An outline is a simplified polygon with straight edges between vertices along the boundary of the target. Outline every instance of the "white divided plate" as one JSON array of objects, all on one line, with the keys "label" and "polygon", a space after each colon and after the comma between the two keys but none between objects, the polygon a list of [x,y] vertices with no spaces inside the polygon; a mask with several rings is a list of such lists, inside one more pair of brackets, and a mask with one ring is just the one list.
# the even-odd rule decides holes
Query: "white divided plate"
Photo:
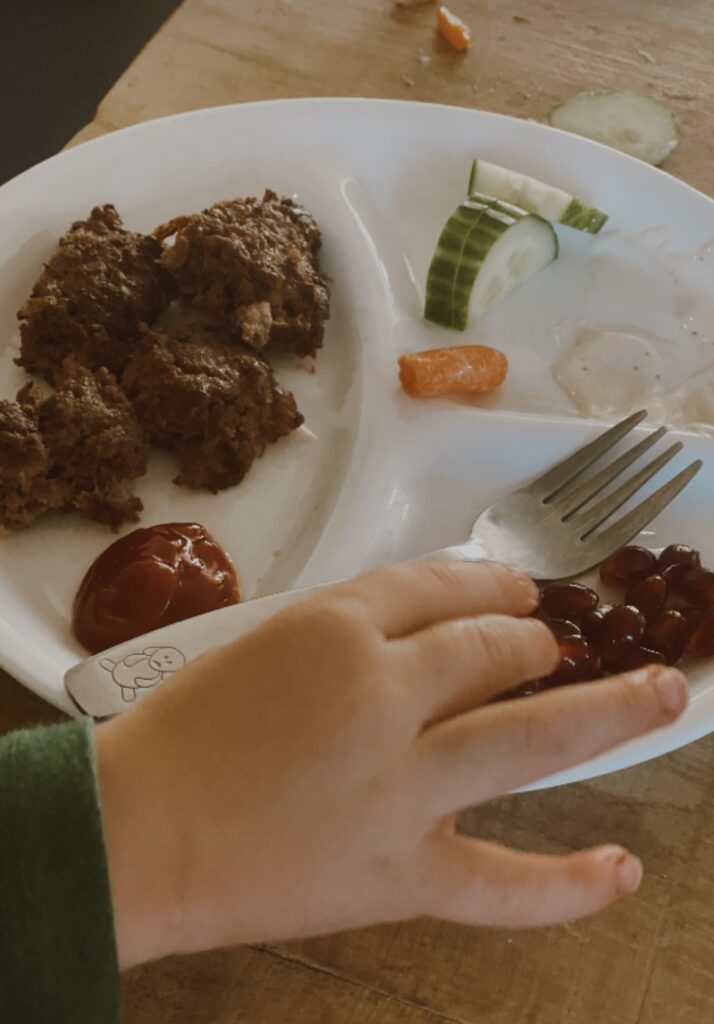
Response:
[{"label": "white divided plate", "polygon": [[[304,362],[284,357],[276,366],[279,380],[294,391],[308,428],[271,447],[240,486],[216,496],[190,493],[170,483],[176,467],[168,457],[155,456],[137,490],[145,505],[142,524],[193,520],[205,524],[231,553],[248,597],[347,576],[367,567],[406,558],[465,539],[475,512],[588,439],[603,424],[581,418],[576,406],[551,378],[551,364],[572,342],[578,322],[679,338],[690,369],[713,361],[714,325],[703,249],[714,236],[714,202],[656,169],[592,142],[537,124],[472,110],[393,102],[337,99],[285,101],[208,109],[140,125],[68,150],[0,188],[0,397],[11,399],[24,376],[13,363],[18,344],[15,315],[61,233],[98,203],[114,202],[129,228],[144,232],[178,214],[196,211],[224,198],[261,193],[265,187],[299,196],[323,228],[325,269],[332,279],[333,315],[313,374]],[[421,316],[424,277],[439,230],[465,191],[471,158],[477,155],[533,174],[608,210],[611,220],[598,238],[560,230],[561,257],[460,336],[426,323]],[[50,703],[73,713],[63,689],[63,673],[84,654],[69,630],[73,595],[89,563],[114,538],[103,527],[69,516],[55,516],[0,542],[0,664]],[[413,401],[400,393],[395,360],[403,351],[468,342],[496,343],[512,362],[509,380],[500,393],[480,401]],[[704,560],[714,564],[714,539],[709,520],[714,498],[714,448],[706,430],[680,431],[686,447],[671,468],[701,456],[705,467],[683,495],[654,523],[644,543],[687,542],[701,548]],[[550,781],[581,779],[653,757],[714,730],[714,673],[706,666],[693,670],[691,706],[678,724]]]}]

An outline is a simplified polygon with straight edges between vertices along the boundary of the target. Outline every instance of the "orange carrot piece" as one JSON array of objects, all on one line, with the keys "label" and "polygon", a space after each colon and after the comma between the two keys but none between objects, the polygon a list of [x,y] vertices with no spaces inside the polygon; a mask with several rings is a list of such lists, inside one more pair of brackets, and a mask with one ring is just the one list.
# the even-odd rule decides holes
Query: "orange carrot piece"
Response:
[{"label": "orange carrot piece", "polygon": [[449,45],[458,50],[467,50],[471,44],[471,34],[467,25],[456,16],[446,7],[442,5],[437,8],[437,28],[443,38]]},{"label": "orange carrot piece", "polygon": [[504,353],[497,349],[482,345],[472,345],[430,350],[401,356],[398,361],[401,385],[410,396],[419,398],[446,395],[483,393],[493,391],[503,383],[508,371],[508,360]]}]

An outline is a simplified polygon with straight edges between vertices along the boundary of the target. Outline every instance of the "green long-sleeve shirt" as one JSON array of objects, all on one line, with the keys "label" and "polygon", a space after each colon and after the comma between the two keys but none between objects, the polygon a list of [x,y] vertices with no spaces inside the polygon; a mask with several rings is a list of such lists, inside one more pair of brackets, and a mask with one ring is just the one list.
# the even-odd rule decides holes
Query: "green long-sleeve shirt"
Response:
[{"label": "green long-sleeve shirt", "polygon": [[118,973],[106,856],[103,839],[90,723],[83,721],[12,733],[0,739],[0,1021],[9,1024],[114,1024],[119,1021]]}]

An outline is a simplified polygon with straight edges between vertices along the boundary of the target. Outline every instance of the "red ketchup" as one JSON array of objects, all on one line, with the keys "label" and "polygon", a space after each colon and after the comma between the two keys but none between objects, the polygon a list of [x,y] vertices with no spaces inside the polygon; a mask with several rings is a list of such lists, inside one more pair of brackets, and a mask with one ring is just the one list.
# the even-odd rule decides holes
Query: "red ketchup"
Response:
[{"label": "red ketchup", "polygon": [[73,630],[80,642],[93,654],[163,626],[240,602],[240,592],[235,569],[227,553],[202,525],[191,523],[172,523],[137,529],[113,543],[90,566],[79,588],[73,606]]}]

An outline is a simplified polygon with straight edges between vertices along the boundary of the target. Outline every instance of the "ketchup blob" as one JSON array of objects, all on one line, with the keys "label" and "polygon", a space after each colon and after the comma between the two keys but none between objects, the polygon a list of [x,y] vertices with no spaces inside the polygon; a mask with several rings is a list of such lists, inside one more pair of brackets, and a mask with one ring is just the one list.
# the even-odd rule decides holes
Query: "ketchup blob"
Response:
[{"label": "ketchup blob", "polygon": [[241,597],[235,569],[227,553],[203,526],[193,523],[172,523],[137,529],[111,544],[91,565],[78,589],[73,608],[73,630],[79,641],[93,654],[163,626],[238,603]]}]

